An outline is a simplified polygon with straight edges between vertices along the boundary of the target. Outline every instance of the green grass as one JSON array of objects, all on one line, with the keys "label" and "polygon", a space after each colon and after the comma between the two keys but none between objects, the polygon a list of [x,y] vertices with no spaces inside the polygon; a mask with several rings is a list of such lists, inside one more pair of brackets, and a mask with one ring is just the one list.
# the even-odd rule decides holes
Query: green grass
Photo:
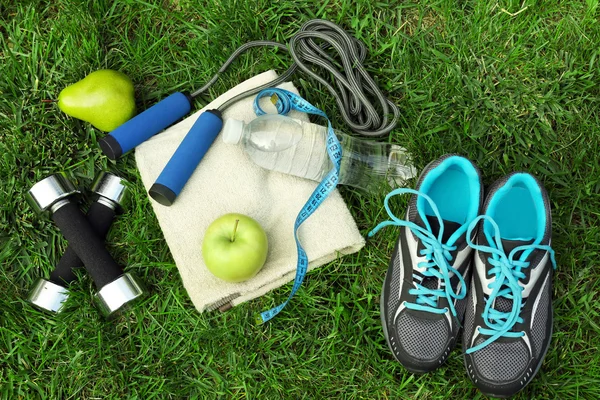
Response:
[{"label": "green grass", "polygon": [[[379,291],[397,232],[389,227],[359,252],[311,273],[291,304],[272,323],[253,325],[254,315],[286,299],[290,285],[225,313],[198,314],[187,296],[130,155],[115,163],[107,160],[98,149],[97,140],[104,135],[86,123],[65,116],[54,105],[39,102],[56,97],[61,89],[99,68],[119,69],[133,79],[140,111],[175,91],[201,87],[237,46],[252,39],[286,40],[306,20],[320,16],[340,24],[368,44],[368,69],[400,108],[403,116],[389,139],[410,149],[419,168],[443,154],[458,151],[481,166],[486,184],[513,170],[529,170],[542,180],[550,194],[558,269],[554,281],[555,322],[552,346],[537,378],[519,395],[519,399],[596,399],[600,397],[599,312],[600,164],[600,33],[598,0],[450,1],[396,2],[391,6],[369,0],[275,2],[271,0],[200,2],[190,0],[136,1],[0,1],[0,263],[0,396],[7,399],[129,398],[133,399],[228,398],[462,399],[483,397],[469,382],[458,349],[441,369],[423,376],[411,375],[392,359],[379,323]],[[138,309],[113,321],[104,321],[90,303],[91,283],[87,278],[75,285],[69,311],[53,318],[34,310],[23,300],[37,276],[46,276],[67,245],[52,222],[35,217],[24,201],[24,194],[35,181],[62,170],[80,186],[88,187],[95,173],[104,168],[132,180],[134,196],[131,208],[116,223],[107,241],[114,257],[146,281],[151,295]],[[285,53],[257,49],[239,60],[206,97],[213,98],[238,82],[270,68],[283,71],[290,62]],[[367,197],[347,189],[341,191],[364,234],[385,216],[381,209],[383,195]],[[337,127],[345,129],[331,96],[302,75],[293,77],[302,94],[332,116]]]}]

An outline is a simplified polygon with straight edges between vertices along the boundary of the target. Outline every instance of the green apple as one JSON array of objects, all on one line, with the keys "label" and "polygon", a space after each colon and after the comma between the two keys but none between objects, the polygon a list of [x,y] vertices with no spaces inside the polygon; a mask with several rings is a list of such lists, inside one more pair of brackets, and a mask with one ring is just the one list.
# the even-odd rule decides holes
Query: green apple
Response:
[{"label": "green apple", "polygon": [[91,123],[95,127],[103,131],[110,132],[130,119],[135,115],[135,107],[134,88],[131,80],[124,74],[118,71],[105,69],[92,72],[83,79],[63,89],[58,96],[58,107],[69,116]]},{"label": "green apple", "polygon": [[229,213],[218,218],[209,225],[205,234],[202,245],[202,253],[205,264],[213,275],[228,282],[242,282],[255,276],[263,266],[267,258],[268,244],[266,233],[257,221],[245,215],[234,213]]}]

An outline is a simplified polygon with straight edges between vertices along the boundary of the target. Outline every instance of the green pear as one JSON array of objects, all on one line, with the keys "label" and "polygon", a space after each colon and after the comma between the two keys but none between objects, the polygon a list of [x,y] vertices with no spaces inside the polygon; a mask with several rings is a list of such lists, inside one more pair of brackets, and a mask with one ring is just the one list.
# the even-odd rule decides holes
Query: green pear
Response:
[{"label": "green pear", "polygon": [[125,74],[114,70],[105,69],[92,72],[83,79],[63,89],[58,96],[58,105],[61,110],[72,117],[91,123],[95,127],[106,132],[110,132],[130,119],[135,115],[135,107],[134,88],[132,82]]}]

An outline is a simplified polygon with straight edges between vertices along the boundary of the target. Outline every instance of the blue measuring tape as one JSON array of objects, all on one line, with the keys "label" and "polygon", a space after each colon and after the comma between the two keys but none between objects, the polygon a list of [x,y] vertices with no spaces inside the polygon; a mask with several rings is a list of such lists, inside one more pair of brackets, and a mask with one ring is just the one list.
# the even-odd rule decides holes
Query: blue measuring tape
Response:
[{"label": "blue measuring tape", "polygon": [[289,302],[301,286],[308,268],[308,258],[298,238],[297,232],[301,224],[306,221],[337,186],[342,156],[342,148],[334,132],[330,121],[326,114],[299,96],[286,90],[273,88],[260,91],[254,101],[254,110],[257,116],[266,114],[259,104],[259,100],[264,97],[276,98],[275,106],[279,114],[287,115],[291,110],[295,110],[324,117],[328,122],[327,137],[327,151],[334,167],[326,176],[313,192],[297,216],[294,227],[294,236],[297,248],[298,259],[295,279],[291,293],[284,303],[260,314],[260,322],[267,322],[278,314]]}]

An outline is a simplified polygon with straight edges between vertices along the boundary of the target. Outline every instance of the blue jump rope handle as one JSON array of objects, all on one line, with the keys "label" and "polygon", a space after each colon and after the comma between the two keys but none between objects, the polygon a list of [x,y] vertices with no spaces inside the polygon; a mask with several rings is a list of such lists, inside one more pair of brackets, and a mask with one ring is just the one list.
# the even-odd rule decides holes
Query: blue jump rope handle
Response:
[{"label": "blue jump rope handle", "polygon": [[175,152],[149,191],[149,195],[155,200],[161,204],[168,206],[172,205],[175,200],[194,171],[210,147],[221,130],[223,123],[220,111],[216,110],[208,110],[200,115]]},{"label": "blue jump rope handle", "polygon": [[120,157],[142,143],[171,125],[190,112],[192,103],[191,98],[183,93],[177,92],[164,99],[150,108],[121,125],[99,141],[100,146],[105,155],[114,160]]}]

